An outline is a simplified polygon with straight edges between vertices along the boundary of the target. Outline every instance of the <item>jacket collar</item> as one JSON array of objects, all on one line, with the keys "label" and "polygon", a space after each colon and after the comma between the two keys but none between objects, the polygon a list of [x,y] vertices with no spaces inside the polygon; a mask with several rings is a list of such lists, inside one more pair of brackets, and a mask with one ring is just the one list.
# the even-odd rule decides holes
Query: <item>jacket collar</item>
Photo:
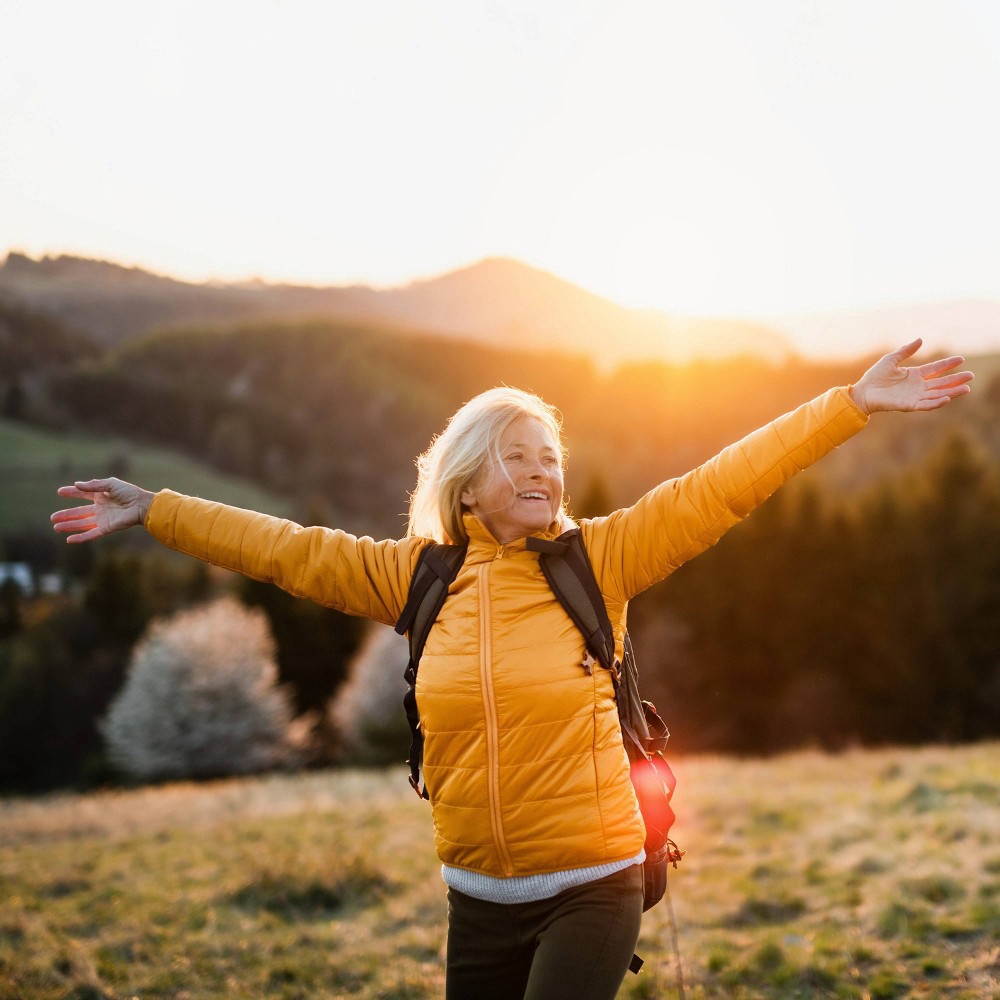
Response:
[{"label": "jacket collar", "polygon": [[[479,518],[470,513],[464,513],[463,523],[469,538],[468,557],[495,558],[498,552],[510,553],[525,550],[526,536],[501,545],[494,537]],[[532,533],[534,536],[550,540],[557,538],[564,530],[560,520],[554,520],[545,531]]]}]

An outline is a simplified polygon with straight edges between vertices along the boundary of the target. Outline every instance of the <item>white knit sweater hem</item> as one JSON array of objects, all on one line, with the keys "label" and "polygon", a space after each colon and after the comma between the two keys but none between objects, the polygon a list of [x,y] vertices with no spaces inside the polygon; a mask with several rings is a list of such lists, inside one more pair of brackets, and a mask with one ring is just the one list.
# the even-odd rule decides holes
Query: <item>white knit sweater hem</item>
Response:
[{"label": "white knit sweater hem", "polygon": [[644,861],[646,856],[643,849],[633,858],[600,865],[566,870],[531,876],[514,876],[507,878],[497,878],[473,871],[446,865],[442,865],[442,878],[450,888],[479,900],[508,905],[532,902],[550,898],[567,889],[586,884],[608,876]]}]

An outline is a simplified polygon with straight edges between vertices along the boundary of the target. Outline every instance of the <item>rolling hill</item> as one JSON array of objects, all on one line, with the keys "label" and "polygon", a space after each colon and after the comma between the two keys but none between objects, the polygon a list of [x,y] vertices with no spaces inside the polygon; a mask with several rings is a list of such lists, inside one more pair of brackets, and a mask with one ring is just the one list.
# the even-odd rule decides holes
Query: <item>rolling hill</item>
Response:
[{"label": "rolling hill", "polygon": [[50,531],[46,513],[60,506],[72,506],[71,502],[59,500],[55,492],[57,487],[81,478],[108,475],[134,480],[153,490],[169,487],[192,495],[205,496],[235,505],[282,515],[288,515],[290,504],[276,494],[237,477],[229,476],[209,468],[205,464],[163,448],[137,444],[120,437],[98,437],[76,432],[64,434],[0,419],[0,453],[3,457],[4,488],[0,493],[0,537],[24,531],[42,533]]},{"label": "rolling hill", "polygon": [[321,317],[357,322],[387,324],[397,328],[477,341],[487,345],[561,351],[590,357],[607,369],[625,360],[652,358],[680,363],[696,358],[720,358],[740,353],[779,361],[792,351],[786,338],[766,326],[735,320],[676,319],[655,311],[628,309],[538,269],[510,259],[491,258],[450,273],[396,288],[272,285],[260,282],[193,284],[112,263],[65,256],[37,260],[12,252],[0,270],[0,297],[46,313],[108,345],[132,339],[158,327],[258,319]]},{"label": "rolling hill", "polygon": [[605,371],[623,362],[652,359],[674,363],[748,355],[778,363],[792,355],[839,360],[875,355],[920,335],[930,349],[982,354],[1000,350],[1000,301],[964,300],[773,317],[764,323],[732,318],[695,318],[626,308],[520,261],[491,257],[455,271],[391,288],[270,284],[260,281],[196,284],[105,261],[68,256],[33,258],[12,251],[0,268],[0,299],[47,314],[109,346],[165,326],[281,319],[326,318],[470,340],[493,346],[549,350],[587,356]]}]

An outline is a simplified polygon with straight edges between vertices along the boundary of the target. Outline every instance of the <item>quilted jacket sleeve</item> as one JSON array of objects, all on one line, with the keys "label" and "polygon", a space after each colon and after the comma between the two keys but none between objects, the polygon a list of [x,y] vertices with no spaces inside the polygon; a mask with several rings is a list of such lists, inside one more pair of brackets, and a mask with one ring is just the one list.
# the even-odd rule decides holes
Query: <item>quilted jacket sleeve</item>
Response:
[{"label": "quilted jacket sleeve", "polygon": [[405,602],[410,579],[424,541],[414,538],[380,541],[322,527],[305,528],[293,522],[167,491],[156,494],[144,524],[148,532],[168,547],[259,580],[272,582],[291,593],[351,614],[368,617],[383,623],[395,624]]},{"label": "quilted jacket sleeve", "polygon": [[864,427],[868,418],[852,401],[846,388],[835,388],[780,417],[727,448],[701,466],[679,478],[666,481],[641,498],[634,506],[581,525],[585,543],[603,594],[624,603],[712,545],[795,474],[836,448]]}]

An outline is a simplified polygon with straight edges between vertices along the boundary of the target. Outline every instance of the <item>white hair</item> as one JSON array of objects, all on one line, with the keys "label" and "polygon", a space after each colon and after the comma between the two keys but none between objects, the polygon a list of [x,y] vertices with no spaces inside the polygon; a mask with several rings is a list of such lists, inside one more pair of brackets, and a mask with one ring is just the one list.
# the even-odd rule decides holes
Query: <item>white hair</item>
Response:
[{"label": "white hair", "polygon": [[[561,458],[565,459],[566,451],[562,436],[562,421],[558,410],[533,393],[504,386],[483,392],[465,404],[451,417],[442,433],[434,438],[429,447],[417,460],[418,476],[416,488],[411,496],[407,536],[430,537],[436,541],[460,544],[468,540],[463,521],[464,509],[460,497],[492,463],[501,469],[500,440],[505,430],[519,417],[528,417],[538,420],[550,433],[559,446]],[[563,509],[559,516],[567,528],[573,524]]]}]

